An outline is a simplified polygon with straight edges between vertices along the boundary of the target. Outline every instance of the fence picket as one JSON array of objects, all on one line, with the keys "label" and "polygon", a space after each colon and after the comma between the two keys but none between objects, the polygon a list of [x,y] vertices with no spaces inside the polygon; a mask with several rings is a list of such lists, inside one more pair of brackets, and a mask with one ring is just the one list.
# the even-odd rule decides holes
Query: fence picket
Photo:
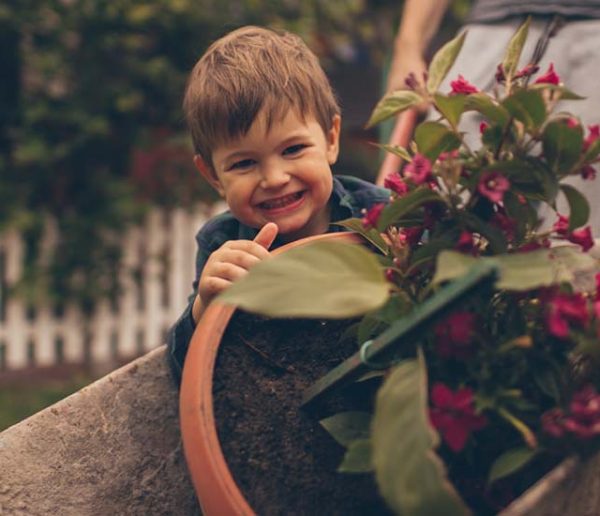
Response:
[{"label": "fence picket", "polygon": [[[108,300],[99,302],[92,316],[86,319],[77,306],[67,304],[61,314],[43,304],[35,309],[35,316],[29,318],[25,303],[17,296],[7,296],[7,291],[19,281],[23,268],[23,243],[18,233],[12,229],[0,235],[0,355],[0,372],[61,364],[83,364],[87,359],[98,366],[139,355],[163,343],[166,331],[184,309],[191,291],[194,273],[195,233],[209,217],[221,210],[223,206],[198,205],[192,212],[177,208],[168,212],[157,208],[152,208],[142,226],[129,228],[123,240],[122,293],[114,308]],[[44,255],[50,252],[58,237],[55,224],[49,221],[43,243]]]}]

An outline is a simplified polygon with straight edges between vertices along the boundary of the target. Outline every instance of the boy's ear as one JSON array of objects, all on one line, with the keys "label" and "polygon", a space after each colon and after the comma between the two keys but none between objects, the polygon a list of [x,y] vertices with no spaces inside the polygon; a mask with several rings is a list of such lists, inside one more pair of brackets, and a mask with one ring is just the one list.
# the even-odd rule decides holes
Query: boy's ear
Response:
[{"label": "boy's ear", "polygon": [[341,127],[341,115],[334,115],[331,127],[327,135],[327,156],[329,164],[333,165],[337,160],[339,152],[339,142]]},{"label": "boy's ear", "polygon": [[216,174],[211,166],[205,162],[203,158],[198,154],[196,154],[193,159],[194,164],[196,168],[204,179],[220,194],[218,195],[224,196],[224,191],[220,182]]}]

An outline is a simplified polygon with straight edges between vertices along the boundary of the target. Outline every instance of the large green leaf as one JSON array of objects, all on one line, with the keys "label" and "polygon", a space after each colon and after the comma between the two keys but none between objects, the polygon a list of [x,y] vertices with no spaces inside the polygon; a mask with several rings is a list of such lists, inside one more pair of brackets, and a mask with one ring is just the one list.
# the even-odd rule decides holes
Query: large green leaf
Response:
[{"label": "large green leaf", "polygon": [[581,126],[578,125],[572,128],[563,120],[555,120],[548,123],[545,127],[542,136],[543,153],[550,167],[558,174],[566,174],[577,162],[581,155],[583,144],[583,134]]},{"label": "large green leaf", "polygon": [[369,120],[367,123],[367,128],[372,126],[403,111],[424,101],[424,99],[418,94],[413,91],[407,90],[399,90],[387,94],[380,100],[373,111]]},{"label": "large green leaf", "polygon": [[417,360],[405,360],[393,370],[378,392],[372,428],[372,455],[378,487],[383,497],[395,513],[414,516],[426,516],[437,514],[448,516],[468,514],[468,510],[446,477],[444,464],[433,451],[439,444],[439,436],[429,424],[426,367],[421,354]]},{"label": "large green leaf", "polygon": [[411,162],[412,158],[408,150],[401,146],[395,145],[381,144],[377,144],[377,146],[401,158],[406,161]]},{"label": "large green leaf", "polygon": [[319,422],[341,446],[348,447],[353,442],[360,439],[368,439],[370,435],[370,427],[372,415],[368,412],[354,411],[349,411],[345,412],[341,412],[321,420]]},{"label": "large green leaf", "polygon": [[432,202],[445,202],[440,195],[427,187],[419,188],[400,198],[387,205],[382,211],[379,218],[377,230],[384,232],[390,225],[395,223],[413,211],[427,203]]},{"label": "large green leaf", "polygon": [[436,107],[440,112],[448,121],[451,125],[456,126],[460,119],[463,112],[465,112],[467,95],[457,94],[459,95],[450,95],[434,94],[434,102]]},{"label": "large green leaf", "polygon": [[416,128],[414,139],[417,145],[419,152],[427,157],[433,163],[441,153],[454,150],[460,148],[461,140],[457,135],[445,125],[438,122],[429,121],[421,124]]},{"label": "large green leaf", "polygon": [[468,95],[465,101],[466,109],[476,111],[482,115],[488,120],[493,123],[503,127],[510,120],[510,115],[506,109],[486,93],[481,92]]},{"label": "large green leaf", "polygon": [[523,291],[564,282],[572,282],[575,277],[575,273],[594,269],[596,265],[595,259],[583,252],[576,246],[562,246],[549,249],[544,249],[523,253],[506,254],[490,257],[475,257],[454,251],[442,251],[438,256],[435,274],[432,282],[436,284],[463,276],[479,261],[488,261],[496,265],[499,269],[499,277],[495,284],[496,288],[517,291]]},{"label": "large green leaf", "polygon": [[519,89],[514,93],[503,100],[502,104],[513,117],[523,123],[526,129],[531,131],[540,127],[546,118],[546,109],[544,101],[542,97],[542,92],[538,90]]},{"label": "large green leaf", "polygon": [[539,83],[537,84],[533,84],[527,87],[534,90],[548,90],[553,92],[563,100],[582,100],[586,98],[575,93],[561,85],[557,85],[546,83]]},{"label": "large green leaf", "polygon": [[538,450],[525,447],[520,447],[509,450],[496,459],[490,470],[488,481],[490,484],[517,471],[528,463],[538,454]]},{"label": "large green leaf", "polygon": [[357,218],[351,218],[335,223],[335,224],[349,229],[359,234],[378,249],[385,255],[389,253],[389,247],[377,229],[373,228],[366,229],[363,224],[361,219]]},{"label": "large green leaf", "polygon": [[360,439],[351,443],[347,449],[342,462],[338,468],[338,472],[343,473],[368,473],[373,471],[372,458],[372,445],[370,439]]},{"label": "large green leaf", "polygon": [[526,41],[531,20],[531,18],[527,18],[527,20],[523,23],[512,37],[508,44],[502,64],[502,65],[507,81],[510,81],[515,74],[524,45]]},{"label": "large green leaf", "polygon": [[251,269],[247,275],[233,284],[217,298],[221,302],[238,306],[249,311],[275,317],[316,317],[345,318],[360,315],[380,307],[386,302],[389,296],[389,287],[381,267],[375,255],[358,245],[329,242],[319,242],[292,249],[273,258],[261,262]]},{"label": "large green leaf", "polygon": [[569,219],[569,231],[571,231],[586,224],[588,221],[590,213],[590,206],[585,196],[577,189],[567,184],[564,184],[560,186],[568,202],[570,208]]},{"label": "large green leaf", "polygon": [[444,45],[433,57],[428,70],[427,89],[429,93],[435,93],[453,65],[462,47],[467,32],[462,33]]}]

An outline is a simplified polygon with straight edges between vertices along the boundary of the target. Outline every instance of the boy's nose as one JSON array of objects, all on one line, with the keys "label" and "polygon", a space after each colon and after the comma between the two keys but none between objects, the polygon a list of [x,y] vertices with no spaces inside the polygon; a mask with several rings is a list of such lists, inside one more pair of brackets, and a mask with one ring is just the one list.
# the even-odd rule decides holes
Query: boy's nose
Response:
[{"label": "boy's nose", "polygon": [[261,181],[261,187],[265,189],[272,189],[284,186],[290,179],[290,175],[286,170],[284,164],[278,163],[273,164],[267,164],[263,167]]}]

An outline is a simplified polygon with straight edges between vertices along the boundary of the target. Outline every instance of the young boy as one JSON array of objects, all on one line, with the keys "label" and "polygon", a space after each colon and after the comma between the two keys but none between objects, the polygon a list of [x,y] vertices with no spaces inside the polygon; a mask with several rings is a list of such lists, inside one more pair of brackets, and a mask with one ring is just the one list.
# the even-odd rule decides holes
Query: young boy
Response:
[{"label": "young boy", "polygon": [[227,212],[212,219],[201,229],[196,238],[198,246],[193,296],[187,309],[170,331],[168,338],[169,355],[173,371],[180,381],[184,359],[197,321],[212,299],[260,261],[269,257],[269,250],[291,241],[312,235],[344,230],[330,223],[361,215],[361,210],[389,200],[389,192],[359,179],[332,175],[331,167],[338,157],[341,118],[340,110],[330,85],[315,56],[296,35],[250,26],[233,31],[213,44],[196,64],[189,78],[183,106],[196,151],[194,162],[199,172],[225,199],[229,207]]}]

